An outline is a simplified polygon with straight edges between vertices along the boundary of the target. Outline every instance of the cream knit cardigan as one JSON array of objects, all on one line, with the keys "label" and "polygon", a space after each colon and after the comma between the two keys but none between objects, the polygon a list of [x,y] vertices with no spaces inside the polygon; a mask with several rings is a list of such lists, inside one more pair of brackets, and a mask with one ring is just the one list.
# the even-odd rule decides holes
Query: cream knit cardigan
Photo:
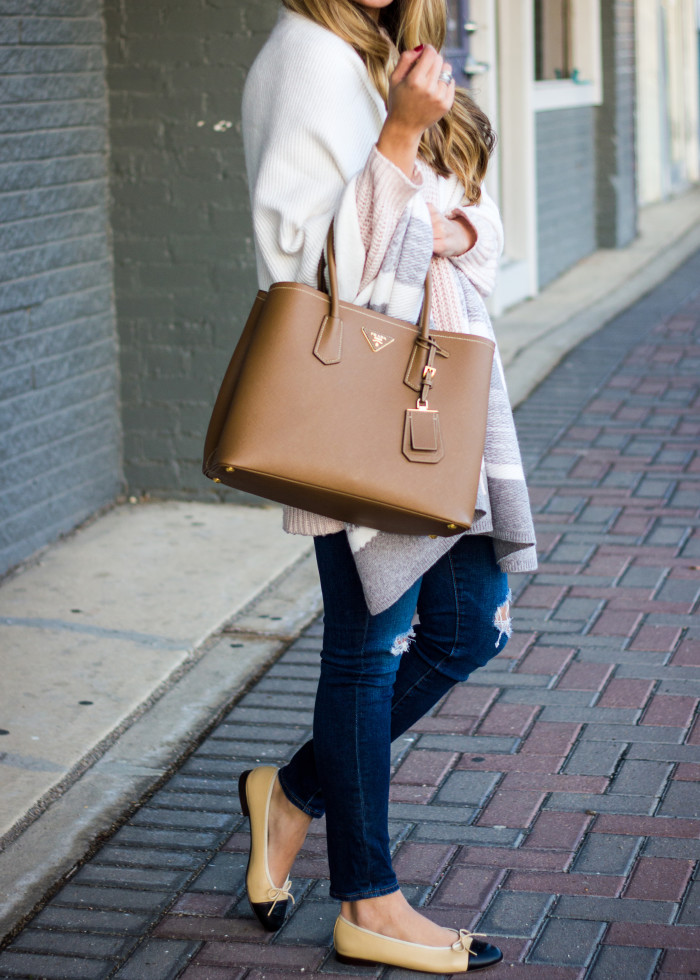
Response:
[{"label": "cream knit cardigan", "polygon": [[[391,315],[416,320],[416,288],[393,279],[384,283],[382,261],[401,220],[409,213],[416,217],[415,226],[431,229],[426,200],[445,213],[460,211],[476,229],[477,242],[470,251],[451,260],[433,259],[431,267],[433,282],[433,318],[437,329],[451,329],[465,317],[453,278],[458,268],[480,294],[490,293],[502,244],[502,230],[497,210],[484,189],[479,206],[462,209],[463,190],[456,178],[442,179],[419,163],[411,180],[376,151],[375,144],[387,112],[358,55],[340,38],[305,18],[283,9],[277,24],[248,75],[243,99],[243,131],[252,206],[259,284],[264,289],[277,280],[295,280],[315,285],[318,263],[330,222],[334,217],[340,299],[377,308],[376,297],[391,296]],[[387,607],[414,580],[454,543],[455,538],[428,543],[428,539],[382,535],[395,550],[402,540],[413,561],[396,563],[397,556],[370,557],[370,580],[366,581],[367,556],[357,563],[371,612]],[[289,532],[318,535],[343,531],[343,523],[287,507],[283,524]],[[374,533],[347,526],[355,558]],[[533,567],[535,555],[522,552],[512,568]],[[522,542],[534,542],[531,526],[521,533]],[[485,477],[479,495],[488,502]],[[386,589],[387,572],[397,581]],[[489,513],[483,530],[491,530]]]}]

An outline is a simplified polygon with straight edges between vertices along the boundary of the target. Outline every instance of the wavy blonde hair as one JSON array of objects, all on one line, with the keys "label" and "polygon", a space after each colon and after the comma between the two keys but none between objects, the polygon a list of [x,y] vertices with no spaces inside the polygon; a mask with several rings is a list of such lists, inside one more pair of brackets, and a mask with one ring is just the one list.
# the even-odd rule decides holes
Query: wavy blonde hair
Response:
[{"label": "wavy blonde hair", "polygon": [[[370,77],[386,104],[389,90],[389,78],[402,51],[412,49],[421,44],[431,44],[438,50],[442,50],[446,35],[447,8],[445,0],[396,0],[381,10],[378,24],[361,5],[351,0],[282,0],[285,7],[306,17],[333,32],[351,45],[364,61]],[[487,117],[464,89],[457,88],[453,108],[439,121],[424,132],[419,149],[420,155],[435,172],[446,177],[454,173],[464,185],[466,199],[471,203],[478,203],[480,196],[480,189],[496,139]]]}]

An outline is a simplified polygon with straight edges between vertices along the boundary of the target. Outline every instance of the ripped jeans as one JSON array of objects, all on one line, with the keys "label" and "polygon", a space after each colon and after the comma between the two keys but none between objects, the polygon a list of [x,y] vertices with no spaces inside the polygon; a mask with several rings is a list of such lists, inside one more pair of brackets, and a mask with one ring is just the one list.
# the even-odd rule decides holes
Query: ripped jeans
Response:
[{"label": "ripped jeans", "polygon": [[[369,614],[345,532],[314,538],[324,603],[324,630],[320,678],[316,697],[312,741],[307,742],[279,772],[280,784],[289,800],[312,817],[326,816],[332,898],[349,901],[389,894],[399,888],[391,863],[388,818],[391,742],[419,720],[456,682],[462,681],[502,650],[510,633],[508,578],[497,566],[490,537],[464,536],[389,609],[375,617]],[[410,623],[417,608],[420,622],[412,632]]]}]

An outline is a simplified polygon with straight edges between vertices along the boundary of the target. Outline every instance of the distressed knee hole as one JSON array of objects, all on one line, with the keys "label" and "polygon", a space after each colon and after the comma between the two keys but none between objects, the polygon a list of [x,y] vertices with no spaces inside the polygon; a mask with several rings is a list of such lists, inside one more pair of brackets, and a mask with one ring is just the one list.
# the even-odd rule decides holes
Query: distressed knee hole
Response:
[{"label": "distressed knee hole", "polygon": [[494,627],[498,631],[498,635],[495,645],[498,648],[504,635],[508,640],[512,633],[512,626],[510,612],[510,607],[512,600],[512,592],[509,590],[505,600],[502,605],[497,608],[494,618]]},{"label": "distressed knee hole", "polygon": [[397,656],[407,652],[409,648],[411,640],[416,636],[412,626],[408,631],[396,637],[390,651],[392,655]]}]

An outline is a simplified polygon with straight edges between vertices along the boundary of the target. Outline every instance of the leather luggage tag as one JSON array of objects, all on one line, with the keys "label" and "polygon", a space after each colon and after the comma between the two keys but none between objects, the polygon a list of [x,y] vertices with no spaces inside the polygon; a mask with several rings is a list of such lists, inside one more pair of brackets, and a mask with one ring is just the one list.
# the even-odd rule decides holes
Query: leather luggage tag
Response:
[{"label": "leather luggage tag", "polygon": [[443,458],[444,452],[438,411],[426,409],[408,409],[406,412],[403,442],[403,454],[412,462],[437,463]]}]

